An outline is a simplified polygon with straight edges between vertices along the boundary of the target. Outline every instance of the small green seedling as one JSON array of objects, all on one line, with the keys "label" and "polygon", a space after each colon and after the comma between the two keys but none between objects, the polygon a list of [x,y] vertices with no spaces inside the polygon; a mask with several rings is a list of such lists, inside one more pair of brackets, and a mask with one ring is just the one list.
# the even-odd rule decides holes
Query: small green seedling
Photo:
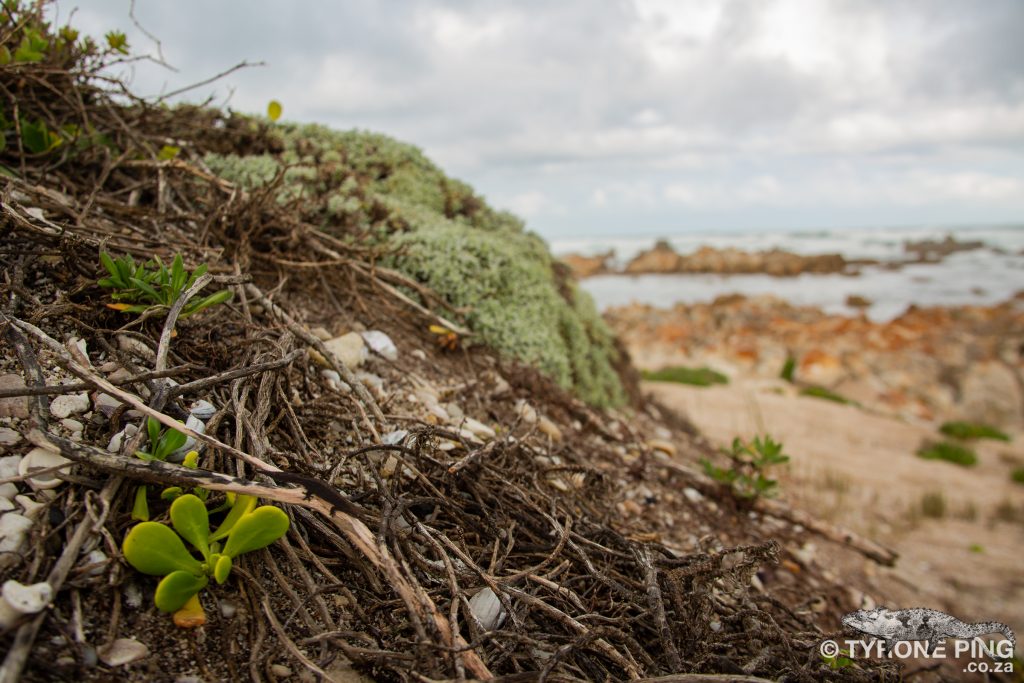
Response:
[{"label": "small green seedling", "polygon": [[1003,441],[1010,441],[1010,437],[1005,433],[998,429],[989,425],[978,423],[974,423],[963,421],[950,421],[942,424],[940,428],[940,432],[945,435],[964,440],[973,439],[991,439]]},{"label": "small green seedling", "polygon": [[[171,527],[157,522],[142,522],[131,529],[123,541],[123,553],[129,564],[142,573],[163,577],[155,589],[154,600],[158,609],[165,612],[176,612],[208,585],[210,576],[220,585],[227,580],[234,560],[244,553],[264,548],[283,536],[289,528],[289,518],[281,509],[271,506],[256,506],[256,496],[236,495],[231,509],[220,526],[211,533],[207,508],[201,499],[190,493],[175,499],[170,508]],[[185,540],[202,556],[198,559],[186,548]]]},{"label": "small green seedling", "polygon": [[750,500],[762,497],[771,497],[777,494],[777,481],[766,476],[765,471],[768,467],[789,462],[789,456],[783,453],[783,445],[767,435],[763,438],[756,436],[752,442],[746,443],[735,437],[730,451],[725,452],[732,464],[726,468],[717,467],[707,459],[700,460],[706,474],[714,480],[731,487],[734,494],[741,498]]},{"label": "small green seedling", "polygon": [[[186,434],[174,429],[162,430],[161,425],[156,419],[149,417],[146,424],[149,441],[149,451],[136,451],[135,455],[145,461],[165,461],[167,457],[184,445],[187,439]],[[141,521],[146,521],[150,519],[147,497],[149,488],[145,485],[140,485],[136,491],[131,518]]]},{"label": "small green seedling", "polygon": [[917,452],[918,457],[931,460],[942,460],[965,467],[974,466],[978,460],[977,455],[974,450],[956,443],[946,441],[936,443],[926,442]]},{"label": "small green seedling", "polygon": [[[137,265],[131,256],[127,255],[114,259],[106,252],[102,252],[99,259],[110,276],[99,279],[98,284],[102,287],[114,290],[111,296],[117,303],[107,304],[111,309],[133,313],[143,313],[158,307],[170,308],[185,290],[192,286],[207,270],[206,264],[202,264],[190,273],[184,267],[181,255],[176,254],[169,270],[158,258]],[[182,310],[179,317],[184,318],[211,306],[226,302],[232,298],[232,291],[224,289],[203,298],[190,300]]]},{"label": "small green seedling", "polygon": [[853,660],[849,657],[850,653],[849,650],[839,650],[838,654],[830,656],[823,654],[819,654],[824,663],[832,670],[844,669],[853,665]]}]

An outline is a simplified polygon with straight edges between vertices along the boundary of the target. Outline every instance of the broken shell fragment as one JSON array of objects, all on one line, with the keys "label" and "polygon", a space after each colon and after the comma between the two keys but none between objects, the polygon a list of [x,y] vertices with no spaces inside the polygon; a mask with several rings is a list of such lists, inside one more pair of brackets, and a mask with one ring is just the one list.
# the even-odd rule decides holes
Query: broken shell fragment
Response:
[{"label": "broken shell fragment", "polygon": [[485,587],[473,596],[469,601],[470,608],[473,615],[484,629],[489,631],[500,627],[505,621],[507,614],[498,597],[490,587]]}]

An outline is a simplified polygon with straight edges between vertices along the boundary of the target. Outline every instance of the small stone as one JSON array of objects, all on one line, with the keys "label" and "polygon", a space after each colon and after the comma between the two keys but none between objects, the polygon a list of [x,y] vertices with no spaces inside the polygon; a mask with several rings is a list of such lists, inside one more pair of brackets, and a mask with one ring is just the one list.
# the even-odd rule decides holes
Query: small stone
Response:
[{"label": "small stone", "polygon": [[12,483],[8,482],[6,483],[0,484],[0,499],[13,500],[18,493],[17,487]]},{"label": "small stone", "polygon": [[138,432],[138,427],[133,424],[127,424],[123,429],[112,436],[109,442],[106,450],[111,453],[115,453],[119,452],[126,436],[129,440]]},{"label": "small stone", "polygon": [[414,349],[410,355],[420,360],[425,361],[427,357],[426,353],[421,349]]},{"label": "small stone", "polygon": [[367,358],[368,352],[362,336],[354,331],[345,335],[328,340],[323,345],[342,363],[349,368],[354,370],[363,364]]},{"label": "small stone", "polygon": [[647,441],[647,446],[653,450],[662,452],[670,456],[675,456],[677,452],[676,446],[669,441],[661,439],[652,439]]},{"label": "small stone", "polygon": [[[0,399],[0,417],[10,417],[22,419],[28,418],[29,414],[29,398],[19,396]],[[15,390],[24,389],[26,386],[22,377],[16,374],[0,375],[0,389],[9,390]]]},{"label": "small stone", "polygon": [[549,437],[553,441],[560,442],[562,439],[562,433],[559,427],[549,419],[543,416],[538,419],[537,427],[540,431]]},{"label": "small stone", "polygon": [[7,479],[18,475],[19,464],[23,456],[15,455],[10,456],[0,457],[0,479]]},{"label": "small stone", "polygon": [[496,435],[495,431],[490,427],[475,419],[466,417],[462,425],[475,436],[481,439],[494,439]]},{"label": "small stone", "polygon": [[[37,447],[28,452],[21,460],[18,467],[18,472],[20,476],[28,475],[35,470],[46,469],[70,463],[71,461],[57,453],[41,447]],[[28,478],[26,482],[35,490],[55,488],[62,483],[55,471],[50,473]]]},{"label": "small stone", "polygon": [[131,638],[120,638],[98,651],[99,658],[105,664],[112,667],[121,666],[149,656],[149,649],[145,644]]},{"label": "small stone", "polygon": [[86,559],[86,565],[91,567],[87,572],[89,576],[99,576],[104,574],[109,557],[102,550],[94,549],[87,554]]},{"label": "small stone", "polygon": [[350,393],[352,390],[350,385],[342,380],[340,374],[336,371],[332,369],[325,369],[321,371],[321,375],[326,379],[328,386],[332,389],[341,393]]},{"label": "small stone", "polygon": [[518,416],[525,422],[529,424],[533,424],[537,422],[538,416],[537,411],[526,401],[523,399],[519,399],[516,403],[515,409]]},{"label": "small stone", "polygon": [[321,341],[326,341],[330,340],[333,336],[327,329],[322,326],[314,326],[310,331],[312,335]]},{"label": "small stone", "polygon": [[684,496],[692,503],[697,503],[703,500],[703,495],[697,490],[691,487],[687,487],[683,489]]},{"label": "small stone", "polygon": [[289,667],[279,664],[275,664],[270,667],[272,672],[276,677],[281,678],[286,678],[292,676],[293,672]]},{"label": "small stone", "polygon": [[506,612],[499,598],[490,587],[485,587],[471,597],[469,603],[471,612],[484,630],[489,631],[500,627],[507,617]]},{"label": "small stone", "polygon": [[203,399],[199,399],[194,402],[190,408],[190,414],[202,421],[208,421],[217,411],[216,407],[211,403]]},{"label": "small stone", "polygon": [[382,399],[386,397],[384,389],[384,380],[375,374],[363,372],[358,372],[357,377],[377,399]]},{"label": "small stone", "polygon": [[118,345],[121,349],[151,364],[155,359],[155,353],[149,346],[137,339],[122,334],[117,336]]},{"label": "small stone", "polygon": [[7,427],[2,427],[0,430],[0,446],[10,446],[15,445],[21,441],[21,435],[14,429]]},{"label": "small stone", "polygon": [[237,606],[231,601],[223,599],[218,602],[218,604],[221,614],[225,619],[230,619],[237,613]]},{"label": "small stone", "polygon": [[371,351],[391,361],[398,360],[398,349],[390,337],[384,332],[377,330],[372,330],[361,333],[362,338]]},{"label": "small stone", "polygon": [[58,396],[54,398],[50,405],[50,413],[57,418],[66,418],[73,414],[79,414],[89,409],[90,405],[90,401],[88,395],[84,392],[77,394],[67,394]]},{"label": "small stone", "polygon": [[382,443],[389,445],[395,445],[401,443],[408,435],[408,430],[396,430],[385,434],[381,437]]},{"label": "small stone", "polygon": [[20,547],[24,541],[26,534],[33,524],[33,521],[22,515],[12,512],[8,512],[0,516],[0,553],[9,552],[16,552]]},{"label": "small stone", "polygon": [[138,585],[132,582],[127,584],[124,589],[124,597],[126,605],[133,609],[137,609],[142,606],[143,598],[142,592]]},{"label": "small stone", "polygon": [[[0,513],[8,512],[15,509],[15,505],[10,499],[6,498],[0,497]],[[14,496],[17,498],[18,496]]]},{"label": "small stone", "polygon": [[112,396],[104,393],[96,393],[93,400],[95,410],[109,418],[121,406],[121,402]]},{"label": "small stone", "polygon": [[3,584],[2,591],[3,600],[14,609],[22,614],[35,614],[45,608],[53,598],[53,588],[48,582],[42,582],[29,585],[25,585],[15,580],[8,580]]},{"label": "small stone", "polygon": [[83,423],[81,421],[70,418],[66,418],[61,420],[61,425],[66,429],[71,432],[79,432],[83,431],[84,427]]},{"label": "small stone", "polygon": [[23,495],[17,495],[14,500],[21,506],[25,517],[34,520],[47,505],[38,502],[30,496],[22,494]]}]

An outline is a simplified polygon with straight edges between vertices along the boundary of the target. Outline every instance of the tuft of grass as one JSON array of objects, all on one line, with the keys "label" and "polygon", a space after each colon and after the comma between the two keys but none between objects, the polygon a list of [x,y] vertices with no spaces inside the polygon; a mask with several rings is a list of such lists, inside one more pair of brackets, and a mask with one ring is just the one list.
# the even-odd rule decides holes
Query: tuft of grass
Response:
[{"label": "tuft of grass", "polygon": [[1011,480],[1019,484],[1024,485],[1024,467],[1019,467],[1014,469],[1011,473]]},{"label": "tuft of grass", "polygon": [[793,355],[788,355],[780,373],[780,378],[790,383],[794,383],[794,375],[796,367],[796,359]]},{"label": "tuft of grass", "polygon": [[728,377],[721,373],[707,367],[693,368],[678,366],[654,371],[643,371],[642,375],[645,380],[672,382],[705,387],[715,384],[727,384],[729,381]]},{"label": "tuft of grass", "polygon": [[801,390],[800,394],[806,396],[818,398],[834,402],[845,405],[857,405],[855,402],[840,395],[824,387],[818,386],[810,386]]},{"label": "tuft of grass", "polygon": [[945,517],[946,513],[946,502],[944,496],[941,492],[926,492],[922,497],[920,502],[921,512],[923,516],[927,518],[940,519]]},{"label": "tuft of grass", "polygon": [[1008,435],[996,428],[985,424],[962,421],[950,421],[944,423],[940,428],[940,432],[948,436],[960,439],[980,439],[984,438],[1005,441],[1011,441]]},{"label": "tuft of grass", "polygon": [[953,442],[941,442],[937,443],[927,443],[916,452],[919,457],[930,460],[942,460],[966,467],[974,466],[977,462],[977,454],[971,449]]},{"label": "tuft of grass", "polygon": [[971,553],[982,554],[985,552],[984,547],[981,545],[976,543],[969,545],[968,549]]}]

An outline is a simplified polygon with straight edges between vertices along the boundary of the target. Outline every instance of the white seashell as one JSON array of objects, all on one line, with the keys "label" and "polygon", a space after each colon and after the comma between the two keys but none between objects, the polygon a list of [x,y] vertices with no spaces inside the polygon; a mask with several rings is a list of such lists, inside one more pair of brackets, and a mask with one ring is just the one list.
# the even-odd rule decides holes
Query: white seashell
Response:
[{"label": "white seashell", "polygon": [[[72,462],[59,454],[44,448],[38,447],[28,452],[22,459],[18,468],[19,475],[24,476],[29,474],[34,470],[51,468],[59,465],[63,465]],[[48,474],[30,477],[25,481],[35,490],[55,488],[62,483],[55,471]]]},{"label": "white seashell", "polygon": [[463,423],[464,428],[468,430],[476,436],[482,439],[493,439],[496,435],[495,431],[490,427],[475,419],[467,417]]},{"label": "white seashell", "polygon": [[[11,511],[15,509],[15,505],[11,500],[6,498],[0,497],[0,513]],[[15,497],[20,497],[19,495]]]},{"label": "white seashell", "polygon": [[45,504],[39,502],[27,495],[19,495],[15,497],[15,501],[22,507],[24,516],[30,519],[35,519],[45,506]]},{"label": "white seashell", "polygon": [[16,552],[20,547],[24,541],[26,534],[33,524],[32,520],[20,514],[13,512],[8,512],[0,516],[0,553],[7,552]]},{"label": "white seashell", "polygon": [[382,440],[383,444],[394,445],[398,444],[409,435],[407,430],[395,430],[382,436]]},{"label": "white seashell", "polygon": [[469,601],[471,612],[484,630],[493,630],[500,627],[505,621],[507,615],[498,597],[490,587],[485,587],[473,596]]},{"label": "white seashell", "polygon": [[0,457],[0,479],[5,479],[18,476],[18,465],[23,456],[13,455],[11,456]]},{"label": "white seashell", "polygon": [[149,655],[149,650],[146,645],[134,639],[128,638],[119,638],[98,652],[100,660],[105,664],[112,667],[119,666],[141,659]]},{"label": "white seashell", "polygon": [[76,394],[67,394],[58,396],[51,401],[49,409],[52,416],[59,418],[67,418],[74,414],[82,413],[89,409],[91,402],[87,394],[83,392]]},{"label": "white seashell", "polygon": [[371,330],[360,333],[367,346],[374,352],[389,360],[394,361],[398,359],[398,349],[390,337],[384,332],[377,330]]},{"label": "white seashell", "polygon": [[123,429],[111,437],[107,447],[107,451],[113,453],[119,452],[126,437],[130,440],[138,431],[138,427],[133,424],[127,424]]},{"label": "white seashell", "polygon": [[9,501],[14,499],[17,494],[18,496],[18,489],[13,483],[7,482],[9,483],[0,484],[0,499],[4,499]]},{"label": "white seashell", "polygon": [[537,411],[527,402],[523,399],[519,399],[516,403],[515,409],[518,416],[527,423],[532,424],[536,422],[538,418]]},{"label": "white seashell", "polygon": [[[188,435],[183,445],[171,453],[167,458],[167,462],[179,463],[183,460],[185,455],[191,450],[202,450],[202,443],[197,447],[195,438]],[[185,427],[201,434],[205,434],[206,424],[194,415],[190,414],[186,419],[185,423]]]},{"label": "white seashell", "polygon": [[211,402],[200,399],[193,403],[190,409],[190,414],[203,421],[208,421],[217,411],[216,407]]},{"label": "white seashell", "polygon": [[86,565],[93,565],[93,568],[88,571],[88,576],[101,576],[106,570],[105,564],[109,558],[102,550],[94,549],[87,554],[86,559]]},{"label": "white seashell", "polygon": [[22,614],[34,614],[45,608],[53,598],[53,588],[49,583],[43,582],[29,585],[25,585],[15,580],[8,580],[3,584],[2,591],[3,600],[14,609]]}]

